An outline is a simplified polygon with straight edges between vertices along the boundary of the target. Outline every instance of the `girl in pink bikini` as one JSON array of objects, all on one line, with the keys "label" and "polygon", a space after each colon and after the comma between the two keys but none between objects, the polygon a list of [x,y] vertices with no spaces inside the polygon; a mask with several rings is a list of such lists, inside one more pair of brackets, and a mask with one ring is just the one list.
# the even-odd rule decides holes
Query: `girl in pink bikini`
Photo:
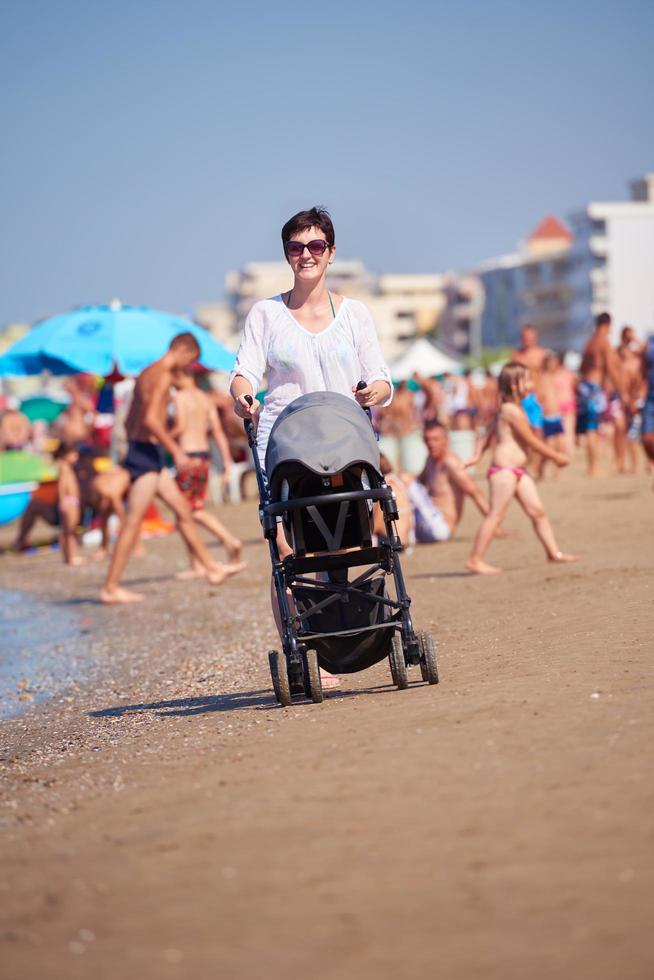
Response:
[{"label": "girl in pink bikini", "polygon": [[511,500],[515,497],[531,520],[536,534],[544,548],[550,562],[575,562],[577,557],[560,551],[534,481],[525,468],[528,448],[550,459],[560,468],[570,463],[567,456],[555,450],[535,435],[521,406],[521,400],[528,394],[532,387],[529,369],[517,362],[509,362],[502,370],[498,379],[500,404],[499,413],[473,458],[466,462],[466,466],[475,465],[489,445],[494,442],[492,460],[488,471],[490,506],[490,512],[483,520],[474,542],[472,552],[466,563],[468,571],[480,574],[498,574],[502,569],[484,562],[484,557],[489,545],[505,516]]}]

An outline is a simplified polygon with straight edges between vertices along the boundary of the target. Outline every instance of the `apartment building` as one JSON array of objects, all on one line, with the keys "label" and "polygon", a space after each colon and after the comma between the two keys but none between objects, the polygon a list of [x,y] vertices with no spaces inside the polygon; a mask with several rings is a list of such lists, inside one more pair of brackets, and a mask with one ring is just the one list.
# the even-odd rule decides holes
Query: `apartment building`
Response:
[{"label": "apartment building", "polygon": [[649,174],[631,183],[631,199],[620,202],[592,202],[570,216],[570,229],[549,215],[516,251],[482,263],[477,270],[484,288],[484,307],[481,319],[481,339],[484,347],[494,348],[511,347],[517,342],[520,325],[530,323],[538,328],[542,345],[561,350],[581,350],[592,330],[594,317],[600,312],[607,311],[613,316],[614,341],[625,324],[631,325],[643,339],[654,330],[654,174]]},{"label": "apartment building", "polygon": [[569,255],[572,243],[572,233],[556,218],[548,214],[516,251],[482,263],[477,270],[484,291],[483,310],[481,317],[481,343],[483,347],[499,349],[514,346],[518,340],[520,326],[527,322],[536,326],[543,344],[553,348],[569,346],[567,333],[572,292],[568,281],[569,269]]},{"label": "apartment building", "polygon": [[617,339],[623,325],[631,325],[642,339],[654,331],[654,172],[630,183],[631,199],[620,202],[593,202],[571,216],[574,241],[569,258],[570,267],[569,280],[573,293],[569,314],[569,333],[579,342],[588,335],[594,316],[606,310],[613,316],[613,340]]}]

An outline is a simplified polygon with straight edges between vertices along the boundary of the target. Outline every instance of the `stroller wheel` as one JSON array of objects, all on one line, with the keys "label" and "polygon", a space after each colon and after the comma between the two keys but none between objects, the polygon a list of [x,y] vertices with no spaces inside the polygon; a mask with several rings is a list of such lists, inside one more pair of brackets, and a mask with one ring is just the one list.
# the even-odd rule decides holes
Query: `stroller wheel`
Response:
[{"label": "stroller wheel", "polygon": [[439,678],[434,639],[430,631],[423,631],[418,634],[420,653],[420,667],[423,681],[433,685],[439,683]]},{"label": "stroller wheel", "polygon": [[394,684],[401,690],[408,688],[408,678],[405,658],[401,636],[397,632],[393,634],[391,650],[389,654],[389,659],[391,672]]},{"label": "stroller wheel", "polygon": [[317,654],[315,650],[308,650],[303,655],[304,679],[304,688],[306,696],[311,699],[314,703],[322,703],[323,699],[323,695],[319,668]]},{"label": "stroller wheel", "polygon": [[271,675],[274,692],[277,700],[282,706],[290,706],[292,702],[290,690],[286,657],[275,650],[269,652],[268,656]]}]

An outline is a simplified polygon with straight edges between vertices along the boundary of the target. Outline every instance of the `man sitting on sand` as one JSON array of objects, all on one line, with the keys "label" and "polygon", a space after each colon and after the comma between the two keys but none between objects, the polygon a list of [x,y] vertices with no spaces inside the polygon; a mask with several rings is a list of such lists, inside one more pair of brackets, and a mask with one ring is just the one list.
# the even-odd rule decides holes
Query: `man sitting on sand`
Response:
[{"label": "man sitting on sand", "polygon": [[[416,538],[421,543],[449,540],[453,535],[461,519],[465,498],[469,496],[484,517],[489,513],[489,505],[484,495],[466,471],[461,461],[450,449],[447,431],[443,425],[435,420],[430,420],[425,425],[423,437],[428,451],[428,458],[422,472],[410,487],[409,493],[414,507],[416,523]],[[429,507],[425,507],[425,490],[429,498]]]},{"label": "man sitting on sand", "polygon": [[138,376],[126,422],[128,450],[123,466],[130,473],[131,483],[127,504],[127,514],[114,550],[105,584],[100,596],[102,601],[110,604],[139,602],[145,597],[120,586],[120,580],[139,535],[142,518],[155,496],[159,496],[175,515],[178,528],[192,557],[212,584],[218,585],[229,575],[242,570],[243,564],[224,565],[214,562],[200,537],[189,506],[184,499],[171,474],[164,466],[164,448],[171,454],[177,467],[189,466],[190,459],[166,429],[166,411],[174,371],[190,367],[198,358],[200,351],[197,339],[189,332],[178,335],[173,339],[167,352]]}]

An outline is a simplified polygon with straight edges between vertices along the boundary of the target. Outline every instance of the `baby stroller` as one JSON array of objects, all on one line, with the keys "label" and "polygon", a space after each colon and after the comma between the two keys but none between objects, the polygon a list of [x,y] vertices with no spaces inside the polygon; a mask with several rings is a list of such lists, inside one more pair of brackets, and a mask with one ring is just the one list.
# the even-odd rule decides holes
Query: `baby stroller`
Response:
[{"label": "baby stroller", "polygon": [[[269,661],[275,695],[280,704],[290,706],[294,697],[307,697],[317,704],[323,700],[319,667],[338,674],[361,671],[388,657],[394,684],[401,690],[408,686],[407,665],[419,665],[423,680],[433,685],[439,681],[433,636],[427,631],[415,633],[399,557],[402,546],[393,522],[398,518],[396,499],[380,472],[380,455],[370,417],[356,401],[334,392],[321,391],[301,396],[285,408],[272,427],[266,452],[264,474],[258,457],[254,427],[251,421],[244,422],[253,456],[260,498],[259,514],[264,536],[268,540],[282,629],[282,653],[270,650]],[[386,534],[377,544],[372,540],[373,506],[382,506]],[[276,539],[279,520],[293,553],[281,561]],[[387,583],[392,577],[394,598],[389,594]]]}]

